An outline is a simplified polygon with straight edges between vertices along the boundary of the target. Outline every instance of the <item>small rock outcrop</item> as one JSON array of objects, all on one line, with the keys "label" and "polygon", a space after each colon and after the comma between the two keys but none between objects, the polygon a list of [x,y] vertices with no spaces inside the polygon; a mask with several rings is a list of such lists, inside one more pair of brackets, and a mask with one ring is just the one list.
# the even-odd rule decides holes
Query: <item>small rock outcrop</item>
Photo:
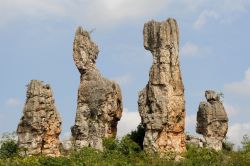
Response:
[{"label": "small rock outcrop", "polygon": [[17,129],[18,141],[18,146],[22,151],[22,155],[37,155],[41,154],[49,156],[59,156],[60,154],[59,148],[60,144],[59,140],[59,136],[61,132],[61,119],[59,114],[56,109],[52,92],[51,87],[47,84],[45,84],[41,81],[36,80],[32,80],[27,86],[26,102],[24,107],[23,114]]},{"label": "small rock outcrop", "polygon": [[89,146],[98,149],[103,149],[102,140],[104,138],[115,137],[117,130],[117,124],[120,119],[122,115],[122,100],[121,91],[119,85],[114,82],[102,77],[95,64],[98,56],[99,51],[97,45],[92,41],[88,32],[79,27],[76,31],[75,36],[73,47],[73,57],[76,65],[80,73],[80,85],[78,91],[77,110],[76,114],[75,123],[71,130],[75,145],[75,147],[84,147]]},{"label": "small rock outcrop", "polygon": [[153,63],[150,70],[149,77],[149,81],[145,88],[139,93],[139,101],[138,99],[139,112],[141,117],[142,123],[145,127],[144,149],[149,152],[158,152],[162,154],[172,151],[177,153],[181,153],[185,151],[185,136],[184,132],[185,124],[185,111],[184,90],[179,63],[179,32],[177,22],[173,19],[169,19],[162,22],[150,21],[144,25],[143,35],[144,33],[144,47],[152,53],[153,57]]},{"label": "small rock outcrop", "polygon": [[228,118],[225,110],[219,96],[216,92],[211,90],[207,90],[205,93],[205,96],[207,100],[207,102],[201,102],[197,113],[197,123],[196,132],[203,135],[203,136],[205,140],[205,146],[217,150],[221,150],[222,148],[222,144],[223,140],[226,136],[228,128]]},{"label": "small rock outcrop", "polygon": [[191,135],[186,135],[186,144],[190,144],[197,147],[202,147],[200,148],[204,147],[204,140],[195,136]]}]

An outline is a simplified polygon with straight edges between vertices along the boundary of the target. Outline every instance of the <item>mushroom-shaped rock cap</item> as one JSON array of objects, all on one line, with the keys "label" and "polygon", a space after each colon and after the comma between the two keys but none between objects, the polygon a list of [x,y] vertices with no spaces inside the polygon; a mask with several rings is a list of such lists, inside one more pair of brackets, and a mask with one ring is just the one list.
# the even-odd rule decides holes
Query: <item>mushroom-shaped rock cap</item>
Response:
[{"label": "mushroom-shaped rock cap", "polygon": [[74,40],[73,49],[73,57],[76,65],[80,73],[84,72],[87,69],[95,66],[96,60],[98,56],[99,50],[97,45],[92,41],[88,31],[84,30],[82,27],[78,27],[76,31]]},{"label": "mushroom-shaped rock cap", "polygon": [[220,99],[219,95],[214,91],[212,90],[206,90],[205,92],[205,96],[208,102],[211,101],[219,101]]},{"label": "mushroom-shaped rock cap", "polygon": [[[144,28],[143,32],[144,36],[144,45],[145,49],[152,51],[156,49],[163,48],[167,48],[175,46],[175,48],[177,48],[179,43],[179,37],[178,26],[176,20],[172,18],[170,18],[165,21],[161,22],[153,21],[155,20],[150,21],[145,24],[144,23]],[[170,42],[175,41],[175,43],[172,43]]]}]

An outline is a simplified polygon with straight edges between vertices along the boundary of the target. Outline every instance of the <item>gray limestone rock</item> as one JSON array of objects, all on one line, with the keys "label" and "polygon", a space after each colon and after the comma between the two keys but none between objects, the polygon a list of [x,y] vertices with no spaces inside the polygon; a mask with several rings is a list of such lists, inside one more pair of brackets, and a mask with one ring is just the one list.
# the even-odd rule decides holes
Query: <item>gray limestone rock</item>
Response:
[{"label": "gray limestone rock", "polygon": [[197,147],[202,147],[200,148],[204,147],[204,141],[205,143],[204,139],[199,138],[195,136],[190,135],[186,135],[186,144],[190,144]]},{"label": "gray limestone rock", "polygon": [[205,96],[207,100],[207,102],[201,102],[197,113],[197,124],[196,131],[197,133],[202,134],[205,140],[205,146],[208,147],[212,148],[216,150],[221,150],[222,148],[222,144],[223,140],[226,136],[228,128],[228,118],[225,110],[219,96],[216,92],[211,90],[207,90],[205,93]]},{"label": "gray limestone rock", "polygon": [[56,109],[53,96],[52,91],[49,85],[37,80],[31,80],[27,87],[26,102],[23,111],[23,115],[21,119],[17,129],[18,141],[18,145],[21,150],[22,155],[37,155],[41,154],[51,156],[60,156],[59,145],[59,136],[61,132],[61,119]]},{"label": "gray limestone rock", "polygon": [[138,107],[139,105],[139,111],[143,124],[145,128],[144,149],[149,152],[158,152],[162,154],[172,151],[174,152],[181,153],[185,151],[185,136],[184,132],[185,124],[185,111],[184,90],[179,63],[179,29],[176,20],[170,18],[168,20],[161,22],[157,22],[153,20],[148,22],[144,26],[143,34],[144,36],[144,47],[152,53],[153,57],[153,63],[150,70],[148,83],[144,89],[139,94]]},{"label": "gray limestone rock", "polygon": [[95,64],[99,51],[97,45],[92,41],[88,32],[79,27],[76,31],[75,36],[73,47],[73,56],[76,66],[80,73],[80,85],[78,91],[77,110],[76,114],[75,123],[71,130],[74,141],[76,147],[84,147],[88,146],[93,147],[97,149],[103,149],[102,140],[104,138],[115,137],[117,130],[117,124],[120,119],[122,115],[122,99],[121,92],[120,88],[118,84],[103,77],[102,77]]}]

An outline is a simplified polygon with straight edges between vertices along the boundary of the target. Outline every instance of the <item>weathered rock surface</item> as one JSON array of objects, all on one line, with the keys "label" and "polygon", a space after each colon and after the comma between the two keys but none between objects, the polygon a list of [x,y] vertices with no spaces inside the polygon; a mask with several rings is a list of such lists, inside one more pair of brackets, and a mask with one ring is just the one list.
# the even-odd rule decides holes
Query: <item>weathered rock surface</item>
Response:
[{"label": "weathered rock surface", "polygon": [[114,82],[102,77],[95,64],[99,51],[97,45],[92,41],[88,32],[79,27],[76,32],[73,47],[73,55],[75,63],[81,75],[80,78],[80,86],[78,90],[77,113],[76,112],[75,125],[71,129],[72,135],[75,141],[75,147],[81,147],[88,146],[93,147],[97,149],[102,149],[102,138],[116,137],[117,128],[117,124],[120,119],[122,115],[122,100],[121,91],[119,85]]},{"label": "weathered rock surface", "polygon": [[37,80],[31,80],[27,87],[26,102],[24,107],[23,114],[17,129],[18,141],[18,145],[22,150],[23,155],[36,155],[41,154],[51,156],[60,156],[59,145],[59,136],[61,132],[61,119],[56,109],[53,96],[52,91],[49,85]]},{"label": "weathered rock surface", "polygon": [[190,135],[186,135],[186,144],[190,144],[195,146],[198,147],[204,147],[204,140],[195,136]]},{"label": "weathered rock surface", "polygon": [[207,102],[201,102],[199,106],[199,109],[197,113],[197,123],[196,132],[203,135],[203,136],[205,140],[205,146],[208,147],[212,148],[216,150],[221,150],[222,148],[222,144],[223,140],[226,136],[228,128],[228,118],[222,103],[219,96],[215,91],[209,90],[205,92],[205,96],[207,100]]},{"label": "weathered rock surface", "polygon": [[179,63],[179,32],[177,22],[173,19],[169,19],[162,22],[150,21],[144,25],[144,45],[145,49],[151,51],[153,58],[153,64],[151,67],[149,77],[149,81],[145,88],[139,93],[139,101],[138,99],[139,112],[146,131],[144,139],[144,150],[151,152],[159,152],[163,154],[170,151],[181,153],[185,151],[185,136],[184,132],[185,122],[185,111],[184,90]]}]

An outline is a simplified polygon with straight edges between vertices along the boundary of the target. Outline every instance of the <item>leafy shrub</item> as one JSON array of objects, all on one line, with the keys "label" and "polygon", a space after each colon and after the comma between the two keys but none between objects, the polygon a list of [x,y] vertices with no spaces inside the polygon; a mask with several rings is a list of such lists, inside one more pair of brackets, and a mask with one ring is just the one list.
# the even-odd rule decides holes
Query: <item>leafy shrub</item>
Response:
[{"label": "leafy shrub", "polygon": [[71,161],[73,164],[74,165],[80,166],[83,165],[83,166],[88,165],[96,165],[100,162],[102,161],[101,158],[101,152],[92,148],[88,147],[85,147],[72,153],[69,157]]},{"label": "leafy shrub", "polygon": [[139,145],[127,136],[123,137],[119,144],[119,151],[124,155],[132,155],[141,151],[141,149]]},{"label": "leafy shrub", "polygon": [[[5,160],[4,164],[2,165],[9,166],[42,166],[42,164],[40,163],[38,158],[34,156],[29,156],[31,157],[20,158],[22,157],[16,157],[9,159]],[[1,164],[1,160],[0,162]]]},{"label": "leafy shrub", "polygon": [[18,147],[16,142],[12,140],[6,140],[6,141],[2,143],[0,150],[0,158],[10,158],[18,155]]},{"label": "leafy shrub", "polygon": [[118,140],[111,138],[104,138],[103,141],[104,150],[106,151],[115,150],[118,148],[118,142],[119,144]]},{"label": "leafy shrub", "polygon": [[218,165],[219,166],[223,165],[222,160],[223,162],[223,154],[212,149],[206,148],[201,148],[191,145],[190,144],[185,155],[186,160],[186,164],[189,163],[188,165],[199,166],[205,166],[209,165],[216,166]]},{"label": "leafy shrub", "polygon": [[128,137],[135,142],[141,147],[142,150],[143,148],[143,142],[145,134],[145,129],[143,125],[141,124],[140,123],[137,127],[137,130],[132,131],[129,135],[128,133]]},{"label": "leafy shrub", "polygon": [[71,161],[66,157],[46,157],[44,156],[39,158],[39,163],[44,166],[66,166],[71,165]]},{"label": "leafy shrub", "polygon": [[224,140],[226,141],[223,141],[222,145],[222,149],[226,151],[232,151],[234,147],[234,144],[228,141],[228,140]]},{"label": "leafy shrub", "polygon": [[136,142],[135,142],[127,135],[120,140],[110,139],[103,139],[104,148],[103,152],[89,147],[87,147],[74,151],[71,151],[69,155],[65,156],[57,157],[35,156],[20,157],[15,152],[13,156],[11,148],[4,148],[5,147],[11,147],[15,141],[10,144],[12,145],[7,144],[7,142],[3,142],[1,149],[3,148],[6,149],[11,155],[0,158],[0,166],[68,166],[135,166],[200,166],[246,166],[250,165],[250,143],[249,139],[246,135],[242,140],[243,148],[239,151],[231,151],[225,150],[218,152],[211,149],[197,147],[190,145],[187,146],[187,150],[184,154],[184,158],[177,161],[174,160],[175,156],[171,152],[165,156],[161,156],[158,154],[148,154],[144,152]]},{"label": "leafy shrub", "polygon": [[123,155],[129,155],[137,153],[141,151],[141,149],[139,145],[132,140],[127,136],[124,136],[119,142],[118,140],[111,138],[107,138],[103,140],[104,150],[104,152],[108,153],[116,151],[117,153],[121,153]]},{"label": "leafy shrub", "polygon": [[248,136],[246,135],[244,135],[243,138],[242,142],[240,143],[242,143],[243,151],[248,152],[250,152],[250,140]]},{"label": "leafy shrub", "polygon": [[10,158],[18,155],[18,151],[19,151],[16,138],[17,138],[16,133],[14,132],[10,133],[6,132],[1,135],[0,144],[0,158]]}]

